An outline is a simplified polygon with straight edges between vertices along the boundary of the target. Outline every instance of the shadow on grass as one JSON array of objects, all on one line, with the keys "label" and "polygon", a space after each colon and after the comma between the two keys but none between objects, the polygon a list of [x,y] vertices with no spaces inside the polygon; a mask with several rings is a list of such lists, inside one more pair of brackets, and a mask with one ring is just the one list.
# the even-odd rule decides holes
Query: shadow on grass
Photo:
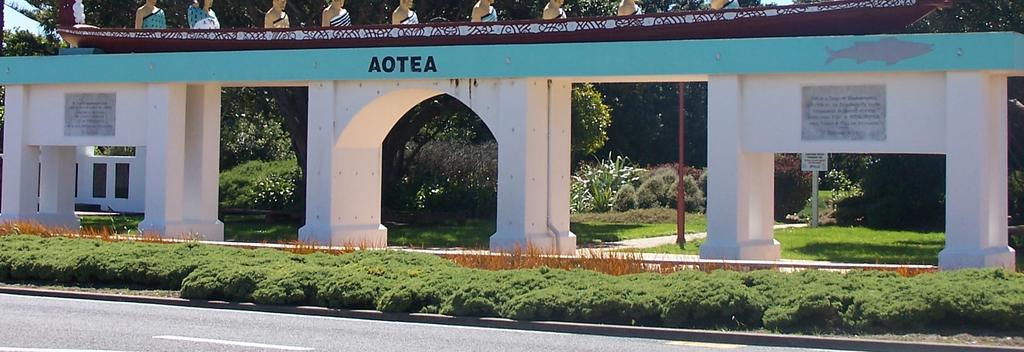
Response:
[{"label": "shadow on grass", "polygon": [[865,263],[894,264],[924,264],[933,265],[937,264],[937,256],[943,247],[943,243],[939,243],[924,241],[897,241],[890,244],[878,244],[811,242],[795,248],[788,248],[789,252],[798,253],[819,260],[834,262]]},{"label": "shadow on grass", "polygon": [[577,245],[594,244],[605,242],[616,242],[626,239],[619,236],[622,233],[643,228],[645,225],[633,224],[595,224],[571,223],[571,231],[577,235]]},{"label": "shadow on grass", "polygon": [[490,236],[494,234],[496,227],[494,221],[478,220],[469,220],[463,225],[436,225],[422,226],[387,224],[388,230],[388,244],[394,246],[406,246],[427,248],[438,247],[487,248],[489,244]]}]

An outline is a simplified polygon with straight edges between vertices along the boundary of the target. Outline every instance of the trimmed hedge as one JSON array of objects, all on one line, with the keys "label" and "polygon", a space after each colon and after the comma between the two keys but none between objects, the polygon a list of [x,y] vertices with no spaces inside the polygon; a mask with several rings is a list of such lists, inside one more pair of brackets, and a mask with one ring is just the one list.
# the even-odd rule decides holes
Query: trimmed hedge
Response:
[{"label": "trimmed hedge", "polygon": [[846,274],[815,271],[792,273],[757,271],[748,273],[683,271],[668,275],[644,274],[615,277],[584,270],[567,271],[544,268],[501,271],[488,271],[463,268],[437,256],[393,251],[366,251],[343,255],[314,254],[298,255],[270,249],[249,250],[194,244],[153,244],[12,235],[0,237],[0,281],[28,281],[87,285],[96,284],[181,290],[183,298],[243,301],[265,304],[312,305],[352,309],[375,309],[391,312],[432,312],[464,316],[490,316],[529,320],[557,320],[657,326],[744,329],[765,328],[777,331],[870,333],[875,332],[921,332],[937,329],[994,330],[1017,334],[1024,330],[1024,274],[995,270],[969,270],[920,275],[909,279],[883,272],[853,272]]}]

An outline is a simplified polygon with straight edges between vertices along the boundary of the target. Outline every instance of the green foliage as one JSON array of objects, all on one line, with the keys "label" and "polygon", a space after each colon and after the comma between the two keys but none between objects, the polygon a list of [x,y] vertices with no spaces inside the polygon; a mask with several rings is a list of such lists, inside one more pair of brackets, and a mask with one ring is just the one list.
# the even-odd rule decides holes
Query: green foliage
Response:
[{"label": "green foliage", "polygon": [[615,196],[613,207],[613,210],[620,212],[637,209],[637,192],[635,188],[632,184],[624,184],[618,191]]},{"label": "green foliage", "polygon": [[878,332],[924,332],[940,328],[949,331],[973,329],[1019,332],[1024,326],[1024,274],[995,270],[970,270],[935,273],[906,278],[890,273],[860,272],[840,273],[809,271],[792,274],[761,270],[748,273],[683,271],[668,275],[644,274],[615,277],[583,270],[566,271],[545,268],[499,271],[487,271],[461,268],[433,255],[389,251],[367,251],[341,255],[297,255],[270,249],[250,250],[195,244],[106,243],[94,240],[8,235],[0,237],[0,280],[44,282],[62,284],[97,284],[181,290],[182,297],[193,299],[217,299],[267,304],[316,305],[349,309],[374,309],[393,312],[426,312],[532,320],[549,320],[740,329],[764,328],[779,331],[869,333]]},{"label": "green foliage", "polygon": [[849,198],[838,203],[837,210],[834,216],[840,224],[848,225],[861,224],[874,228],[890,229],[909,228],[924,229],[941,227],[944,222],[945,168],[945,159],[941,156],[913,155],[888,155],[878,157],[869,164],[865,173],[862,196]]},{"label": "green foliage", "polygon": [[[686,175],[683,179],[683,184],[685,195],[684,203],[686,212],[699,213],[704,213],[706,209],[706,205],[707,199],[701,181],[702,180],[706,183],[706,174],[702,169],[698,180],[691,175]],[[678,182],[670,188],[674,189],[678,186]]]},{"label": "green foliage", "polygon": [[623,185],[637,182],[644,170],[631,165],[629,159],[621,156],[613,158],[609,155],[608,159],[592,164],[583,164],[572,177],[571,196],[571,208],[573,212],[603,212],[612,209],[616,193]]},{"label": "green foliage", "polygon": [[[677,215],[675,209],[663,208],[655,208],[651,209],[637,209],[622,211],[599,213],[578,213],[572,215],[572,221],[580,223],[606,223],[629,224],[675,224]],[[687,214],[689,220],[701,216],[698,214]]]},{"label": "green foliage", "polygon": [[777,154],[775,160],[775,196],[774,213],[776,219],[784,219],[786,215],[798,212],[803,208],[810,197],[811,185],[810,173],[801,170],[801,159],[799,155],[787,154]]},{"label": "green foliage", "polygon": [[56,55],[62,44],[58,39],[48,36],[39,36],[27,30],[4,30],[3,35],[3,56],[39,56]]},{"label": "green foliage", "polygon": [[636,195],[637,203],[637,207],[646,209],[651,208],[663,207],[660,201],[668,186],[659,178],[647,178],[638,189]]},{"label": "green foliage", "polygon": [[571,128],[572,134],[572,150],[583,155],[592,155],[603,147],[608,138],[606,131],[611,121],[610,108],[604,104],[602,94],[591,84],[578,84],[573,86],[572,93],[572,124]]},{"label": "green foliage", "polygon": [[275,102],[266,95],[253,88],[225,88],[222,94],[222,116],[220,166],[222,170],[227,170],[247,161],[257,160],[270,161],[295,159],[289,135],[285,132],[281,115]]},{"label": "green foliage", "polygon": [[393,183],[384,185],[388,188],[384,195],[389,209],[411,211],[460,212],[471,216],[488,217],[495,215],[497,196],[497,157],[498,145],[493,141],[472,144],[456,140],[434,140],[414,148],[401,177]]},{"label": "green foliage", "polygon": [[[673,163],[678,162],[679,84],[675,83],[620,83],[615,84],[598,84],[594,86],[604,95],[604,100],[611,110],[611,122],[607,130],[608,140],[600,152],[626,156],[642,165]],[[695,167],[705,167],[707,163],[707,83],[686,83],[685,104],[686,111],[684,135],[686,164]],[[672,0],[643,3],[648,11],[656,9],[664,10]],[[695,5],[690,8],[696,8],[697,1],[689,1]]]},{"label": "green foliage", "polygon": [[[677,190],[679,186],[678,172],[675,165],[667,165],[653,168],[649,170],[639,169],[631,182],[622,184],[615,193],[610,210],[621,212],[637,209],[675,208],[677,203]],[[683,179],[683,186],[686,193],[685,198],[687,212],[700,213],[705,211],[706,199],[704,190],[706,186],[706,172],[698,168],[689,168],[688,174]],[[589,202],[592,192],[584,186],[592,186],[583,182],[573,182],[572,197],[574,203],[581,198]],[[592,207],[589,211],[598,212],[607,211]]]},{"label": "green foliage", "polygon": [[835,203],[844,199],[864,195],[860,185],[854,181],[845,173],[838,169],[830,169],[823,177],[820,185],[821,189],[832,189],[832,197],[831,202]]},{"label": "green foliage", "polygon": [[1009,213],[1012,218],[1014,223],[1020,224],[1024,224],[1024,170],[1018,170],[1012,172],[1009,178],[1009,200],[1010,202]]},{"label": "green foliage", "polygon": [[220,206],[226,208],[235,208],[277,210],[289,210],[296,209],[299,205],[297,187],[301,179],[301,174],[294,160],[264,161],[248,161],[228,171],[221,172],[219,191]]}]

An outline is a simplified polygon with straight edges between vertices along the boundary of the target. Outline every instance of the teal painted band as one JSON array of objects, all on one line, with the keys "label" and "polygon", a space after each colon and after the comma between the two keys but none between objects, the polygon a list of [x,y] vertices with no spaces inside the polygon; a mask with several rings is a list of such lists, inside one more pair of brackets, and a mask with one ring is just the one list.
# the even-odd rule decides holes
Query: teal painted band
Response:
[{"label": "teal painted band", "polygon": [[[118,54],[0,58],[0,84],[133,83],[202,82],[275,82],[333,80],[565,77],[582,78],[690,75],[923,71],[1013,71],[1024,74],[1024,35],[1010,32],[979,33],[891,35],[704,40],[467,46],[292,50],[182,53]],[[424,69],[429,58],[435,66],[435,70]],[[374,58],[380,67],[373,71]],[[393,72],[386,72],[390,61]],[[402,62],[407,69],[399,73]],[[415,62],[419,62],[419,70],[414,70]]]}]

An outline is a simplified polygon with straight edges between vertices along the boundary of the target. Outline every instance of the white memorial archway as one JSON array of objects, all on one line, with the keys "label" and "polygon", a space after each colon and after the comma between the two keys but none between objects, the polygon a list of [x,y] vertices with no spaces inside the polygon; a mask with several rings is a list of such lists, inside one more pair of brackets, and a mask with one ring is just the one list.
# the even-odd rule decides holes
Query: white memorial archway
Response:
[{"label": "white memorial archway", "polygon": [[[772,152],[944,154],[947,159],[947,245],[940,255],[940,267],[1014,267],[1014,251],[1007,246],[1006,78],[1024,74],[1024,35],[1016,33],[939,34],[535,44],[463,46],[215,52],[0,58],[0,82],[7,87],[4,171],[0,220],[76,226],[72,199],[74,147],[98,145],[146,147],[146,217],[140,228],[168,236],[191,234],[210,240],[223,240],[223,225],[216,219],[220,90],[222,86],[309,86],[307,219],[299,237],[324,243],[380,246],[386,244],[386,229],[380,225],[380,143],[405,110],[431,96],[449,93],[481,116],[499,143],[498,224],[490,244],[493,251],[528,245],[550,253],[574,254],[575,238],[569,230],[570,88],[572,82],[709,82],[709,236],[700,254],[705,259],[775,260],[780,250],[772,235]],[[434,63],[430,72],[374,70],[373,62],[411,56]],[[859,112],[829,106],[844,99],[875,106]],[[863,128],[831,130],[826,126],[853,119]],[[673,58],[669,60],[640,60],[636,58]],[[763,59],[749,60],[753,52]]]}]

